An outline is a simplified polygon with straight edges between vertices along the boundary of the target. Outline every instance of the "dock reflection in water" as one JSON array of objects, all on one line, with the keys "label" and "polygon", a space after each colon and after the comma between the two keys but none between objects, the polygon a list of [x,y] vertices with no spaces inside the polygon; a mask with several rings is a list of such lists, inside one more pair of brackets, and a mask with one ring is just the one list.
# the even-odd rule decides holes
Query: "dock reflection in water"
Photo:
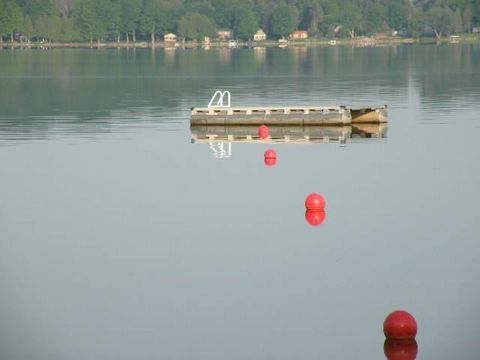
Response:
[{"label": "dock reflection in water", "polygon": [[355,139],[381,139],[387,137],[387,124],[358,124],[351,126],[270,126],[270,135],[268,139],[259,139],[257,132],[258,126],[217,126],[213,125],[197,126],[195,125],[191,127],[192,142],[210,142],[214,141],[241,142],[277,143],[302,142],[350,142]]},{"label": "dock reflection in water", "polygon": [[292,144],[299,143],[339,143],[343,144],[350,142],[375,141],[387,138],[387,132],[388,126],[384,123],[378,124],[358,124],[350,126],[270,126],[270,133],[268,139],[260,139],[257,132],[259,126],[239,126],[191,125],[191,143],[208,143],[213,153],[216,158],[230,158],[232,155],[232,143],[288,143]]}]

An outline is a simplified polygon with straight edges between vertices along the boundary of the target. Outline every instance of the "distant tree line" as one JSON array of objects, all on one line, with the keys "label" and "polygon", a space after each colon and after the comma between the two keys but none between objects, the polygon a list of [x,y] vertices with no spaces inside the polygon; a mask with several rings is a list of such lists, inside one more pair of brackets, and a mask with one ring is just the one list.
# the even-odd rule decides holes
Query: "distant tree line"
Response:
[{"label": "distant tree line", "polygon": [[402,35],[416,37],[429,33],[438,37],[455,33],[470,32],[474,26],[480,26],[480,0],[0,0],[0,41],[7,40],[14,41],[21,33],[23,41],[42,40],[55,42],[98,41],[135,41],[139,38],[153,42],[159,36],[171,31],[188,40],[201,40],[206,36],[215,37],[219,28],[231,29],[235,38],[245,40],[251,39],[260,27],[273,39],[284,37],[298,29],[307,30],[312,37],[352,37],[396,30]]}]

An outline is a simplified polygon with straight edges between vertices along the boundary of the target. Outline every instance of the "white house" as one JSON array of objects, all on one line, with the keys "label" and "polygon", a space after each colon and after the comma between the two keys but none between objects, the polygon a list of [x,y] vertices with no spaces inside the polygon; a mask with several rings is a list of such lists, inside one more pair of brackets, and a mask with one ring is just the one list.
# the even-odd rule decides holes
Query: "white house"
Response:
[{"label": "white house", "polygon": [[254,35],[254,41],[265,41],[266,39],[266,33],[261,29],[259,29]]},{"label": "white house", "polygon": [[171,33],[168,33],[164,35],[164,41],[167,42],[176,42],[177,40],[177,36],[175,34]]}]

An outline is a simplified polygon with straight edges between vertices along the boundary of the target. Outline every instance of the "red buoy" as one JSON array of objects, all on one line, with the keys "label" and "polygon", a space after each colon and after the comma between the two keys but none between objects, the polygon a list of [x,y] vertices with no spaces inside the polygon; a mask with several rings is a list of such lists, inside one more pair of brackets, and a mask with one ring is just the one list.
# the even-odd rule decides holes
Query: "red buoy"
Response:
[{"label": "red buoy", "polygon": [[272,149],[269,149],[265,151],[264,156],[264,161],[266,166],[275,166],[277,162],[277,155],[276,151]]},{"label": "red buoy", "polygon": [[398,310],[393,312],[387,316],[384,322],[383,327],[384,333],[387,339],[404,340],[414,340],[417,333],[417,324],[415,319],[412,315],[407,312],[402,310]]},{"label": "red buoy", "polygon": [[313,226],[319,226],[324,222],[326,215],[326,214],[324,210],[307,210],[305,213],[305,218],[308,223]]},{"label": "red buoy", "polygon": [[388,360],[415,360],[417,356],[418,352],[418,346],[416,340],[397,340],[387,339],[384,344],[384,353]]},{"label": "red buoy", "polygon": [[321,195],[317,193],[312,193],[307,196],[307,197],[305,201],[305,206],[307,210],[324,210],[325,206],[325,200],[322,195]]},{"label": "red buoy", "polygon": [[265,151],[264,156],[266,158],[277,158],[277,154],[275,150],[273,149],[269,149]]},{"label": "red buoy", "polygon": [[258,137],[263,140],[268,138],[269,136],[269,127],[265,125],[260,125],[258,129]]}]

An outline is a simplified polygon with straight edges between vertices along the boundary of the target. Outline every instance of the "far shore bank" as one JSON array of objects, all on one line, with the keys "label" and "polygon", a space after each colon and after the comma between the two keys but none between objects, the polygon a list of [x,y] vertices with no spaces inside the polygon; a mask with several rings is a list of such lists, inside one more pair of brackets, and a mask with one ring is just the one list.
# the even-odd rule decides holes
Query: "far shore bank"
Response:
[{"label": "far shore bank", "polygon": [[312,39],[301,41],[291,41],[281,44],[278,41],[272,40],[257,42],[238,42],[232,45],[227,42],[214,41],[208,44],[195,41],[166,42],[162,41],[153,43],[149,42],[73,42],[69,43],[61,42],[4,42],[0,43],[0,49],[16,48],[29,49],[55,49],[64,48],[99,49],[146,48],[185,49],[204,48],[202,49],[221,48],[269,47],[306,47],[339,46],[346,45],[359,47],[376,46],[390,46],[404,44],[458,44],[456,43],[469,44],[480,43],[480,34],[466,34],[466,35],[443,37],[439,39],[429,37],[416,39],[412,38],[386,37],[379,38],[371,37],[344,38],[342,39]]}]

